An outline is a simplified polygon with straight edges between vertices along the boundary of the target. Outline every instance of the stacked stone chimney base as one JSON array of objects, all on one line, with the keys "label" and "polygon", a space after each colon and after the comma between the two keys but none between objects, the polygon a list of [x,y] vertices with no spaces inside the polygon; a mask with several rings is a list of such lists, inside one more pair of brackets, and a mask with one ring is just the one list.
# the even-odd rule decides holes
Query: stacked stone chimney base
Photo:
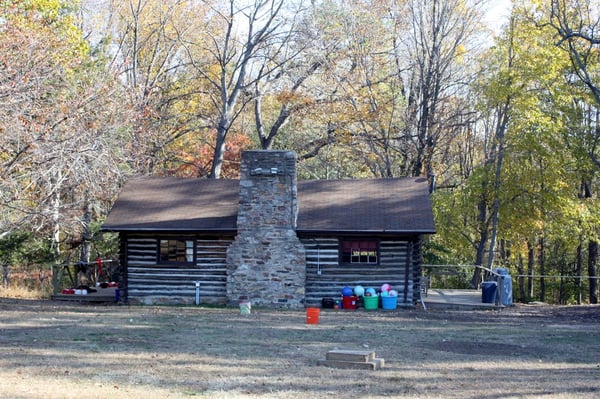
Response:
[{"label": "stacked stone chimney base", "polygon": [[240,174],[240,201],[238,213],[237,236],[227,251],[227,264],[228,270],[227,293],[230,305],[235,305],[241,300],[250,300],[253,306],[297,308],[304,307],[306,265],[305,250],[295,231],[297,214],[296,157],[293,152],[264,150],[262,151],[247,151],[242,154],[242,164]]}]

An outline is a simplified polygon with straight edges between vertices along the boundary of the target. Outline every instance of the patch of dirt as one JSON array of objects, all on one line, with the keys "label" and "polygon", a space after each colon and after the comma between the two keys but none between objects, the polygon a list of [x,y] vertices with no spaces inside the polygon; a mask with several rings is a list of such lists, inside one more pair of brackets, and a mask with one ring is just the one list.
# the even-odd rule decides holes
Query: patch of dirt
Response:
[{"label": "patch of dirt", "polygon": [[432,349],[454,353],[478,356],[499,357],[518,357],[536,355],[543,352],[544,348],[539,346],[527,347],[524,345],[503,343],[501,346],[491,341],[483,342],[455,340],[443,340],[440,342],[432,345]]},{"label": "patch of dirt", "polygon": [[577,323],[577,324],[598,323],[600,316],[600,305],[562,306],[540,305],[522,305],[518,305],[492,310],[437,310],[429,313],[430,318],[442,319],[451,316],[453,320],[460,321],[480,321],[493,322],[497,321],[504,322],[510,320],[514,321],[543,322],[562,324]]}]

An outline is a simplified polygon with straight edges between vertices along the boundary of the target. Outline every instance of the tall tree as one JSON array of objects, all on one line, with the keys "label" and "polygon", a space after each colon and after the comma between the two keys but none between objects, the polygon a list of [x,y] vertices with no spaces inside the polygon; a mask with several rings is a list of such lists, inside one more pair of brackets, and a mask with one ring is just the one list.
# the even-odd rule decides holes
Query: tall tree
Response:
[{"label": "tall tree", "polygon": [[[468,67],[477,31],[478,3],[471,7],[462,2],[437,2],[433,8],[424,2],[338,1],[323,1],[320,8],[315,8],[313,46],[302,57],[312,56],[318,69],[314,79],[308,81],[312,84],[313,102],[296,92],[282,98],[293,98],[303,109],[302,130],[315,129],[322,133],[318,138],[308,143],[335,144],[337,148],[328,150],[324,156],[331,161],[332,153],[340,163],[357,165],[349,172],[354,176],[396,176],[425,173],[423,160],[426,153],[429,164],[441,165],[451,141],[471,122],[472,110],[468,101],[468,78],[475,70]],[[423,137],[429,135],[435,139],[419,141],[429,144],[429,150],[418,149],[418,124]],[[421,27],[427,21],[433,26]],[[419,116],[424,113],[430,116],[424,119]],[[418,97],[422,94],[426,96],[427,100]],[[315,51],[322,51],[320,57]],[[413,23],[405,23],[412,18]]]},{"label": "tall tree", "polygon": [[[506,147],[506,135],[513,110],[515,93],[520,83],[513,81],[516,53],[515,48],[515,24],[512,20],[502,44],[492,49],[487,60],[494,59],[493,78],[486,74],[482,75],[483,83],[482,87],[485,94],[482,97],[484,113],[490,122],[482,125],[490,131],[485,132],[486,139],[485,153],[479,191],[477,225],[477,237],[474,242],[476,249],[474,261],[476,265],[486,265],[489,269],[493,265],[498,229],[503,165]],[[481,279],[481,269],[476,268],[471,283],[475,287]],[[485,253],[487,247],[487,262],[485,262]]]},{"label": "tall tree", "polygon": [[465,121],[465,116],[471,112],[459,98],[468,95],[468,83],[474,71],[468,68],[468,58],[476,55],[475,34],[482,31],[480,24],[482,1],[468,2],[461,0],[435,0],[431,1],[411,0],[406,2],[409,24],[406,36],[397,38],[406,46],[398,47],[401,52],[396,56],[401,57],[406,50],[409,55],[409,67],[403,73],[406,78],[405,86],[407,102],[407,135],[413,140],[414,158],[411,163],[412,167],[411,175],[434,174],[434,155],[440,142],[448,133],[449,127],[458,126]]},{"label": "tall tree", "polygon": [[110,75],[104,74],[102,65],[97,65],[98,58],[93,57],[77,26],[73,4],[59,1],[30,1],[26,2],[12,2],[2,9],[2,34],[0,38],[0,116],[0,164],[1,207],[0,236],[18,230],[32,230],[52,241],[54,252],[58,255],[65,239],[82,234],[80,218],[90,203],[99,204],[108,203],[118,186],[119,168],[116,141],[125,133],[121,128],[124,118],[115,94],[119,89]]},{"label": "tall tree", "polygon": [[[545,242],[552,229],[552,220],[565,222],[564,204],[569,195],[569,186],[564,183],[572,176],[565,172],[570,158],[566,156],[557,156],[554,152],[564,148],[561,136],[560,110],[552,106],[551,98],[560,98],[561,80],[567,64],[548,40],[550,36],[548,29],[539,30],[529,24],[525,11],[517,10],[513,14],[508,28],[485,57],[488,68],[479,81],[480,118],[475,127],[483,141],[482,154],[474,158],[480,161],[465,184],[472,211],[462,215],[472,233],[460,233],[469,238],[475,250],[474,262],[492,268],[498,252],[496,244],[500,239],[512,248],[510,252],[518,258],[527,252],[526,242]],[[480,281],[480,274],[475,272],[472,281],[473,286]],[[539,40],[527,40],[534,36]]]},{"label": "tall tree", "polygon": [[[597,0],[551,0],[548,5],[542,5],[540,9],[542,17],[534,16],[538,24],[543,26],[547,25],[553,28],[558,38],[557,46],[567,53],[571,61],[574,77],[586,88],[591,101],[583,99],[583,102],[590,104],[592,108],[589,114],[590,106],[584,107],[586,111],[582,116],[583,123],[570,127],[576,131],[583,131],[585,139],[583,147],[595,166],[584,178],[586,188],[584,197],[589,199],[592,195],[591,184],[600,166],[599,148],[600,138],[600,128],[598,116],[600,115],[600,60],[598,56],[600,49],[600,15],[598,11],[600,4]],[[597,273],[598,251],[598,238],[591,237],[588,246],[589,299],[591,303],[598,303],[598,286]]]},{"label": "tall tree", "polygon": [[[254,82],[274,75],[291,57],[280,56],[295,25],[294,20],[302,10],[302,2],[285,2],[281,0],[256,0],[249,2],[230,0],[224,2],[210,2],[210,17],[202,28],[208,36],[203,42],[187,43],[187,51],[199,77],[207,82],[210,89],[207,94],[213,107],[211,121],[216,137],[209,178],[220,178],[228,136],[236,120],[253,97]],[[199,58],[198,55],[206,55],[210,57]]]},{"label": "tall tree", "polygon": [[206,35],[204,27],[209,9],[204,3],[190,0],[135,0],[119,1],[111,0],[105,8],[90,7],[87,21],[91,20],[92,14],[103,22],[101,29],[89,24],[90,37],[97,37],[98,45],[104,45],[111,56],[109,68],[118,72],[130,96],[123,99],[135,112],[133,120],[133,139],[129,145],[132,157],[128,160],[133,170],[140,173],[161,173],[165,163],[172,163],[177,155],[178,141],[192,133],[196,138],[196,142],[187,142],[191,145],[204,144],[208,141],[206,132],[211,128],[210,120],[206,118],[212,108],[204,99],[207,90],[205,82],[195,79],[190,71],[194,61],[188,57],[187,50],[188,43],[202,44]]}]

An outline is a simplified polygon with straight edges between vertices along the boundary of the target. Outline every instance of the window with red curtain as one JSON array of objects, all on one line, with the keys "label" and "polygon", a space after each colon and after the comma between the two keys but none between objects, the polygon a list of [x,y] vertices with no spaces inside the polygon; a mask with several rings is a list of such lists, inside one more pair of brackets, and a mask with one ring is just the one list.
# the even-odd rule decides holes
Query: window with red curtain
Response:
[{"label": "window with red curtain", "polygon": [[341,263],[360,264],[378,264],[378,241],[372,240],[343,240],[341,243]]}]

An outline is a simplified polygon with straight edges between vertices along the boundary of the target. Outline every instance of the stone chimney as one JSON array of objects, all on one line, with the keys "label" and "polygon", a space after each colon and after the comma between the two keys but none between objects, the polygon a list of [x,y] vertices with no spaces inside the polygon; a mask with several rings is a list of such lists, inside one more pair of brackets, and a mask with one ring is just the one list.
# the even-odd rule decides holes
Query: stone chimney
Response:
[{"label": "stone chimney", "polygon": [[237,235],[227,252],[227,294],[230,305],[236,305],[241,298],[247,297],[253,304],[259,306],[296,308],[304,306],[306,264],[305,251],[295,232],[298,208],[297,198],[296,157],[295,153],[288,151],[258,150],[243,152],[240,173],[239,204],[237,223]]}]

